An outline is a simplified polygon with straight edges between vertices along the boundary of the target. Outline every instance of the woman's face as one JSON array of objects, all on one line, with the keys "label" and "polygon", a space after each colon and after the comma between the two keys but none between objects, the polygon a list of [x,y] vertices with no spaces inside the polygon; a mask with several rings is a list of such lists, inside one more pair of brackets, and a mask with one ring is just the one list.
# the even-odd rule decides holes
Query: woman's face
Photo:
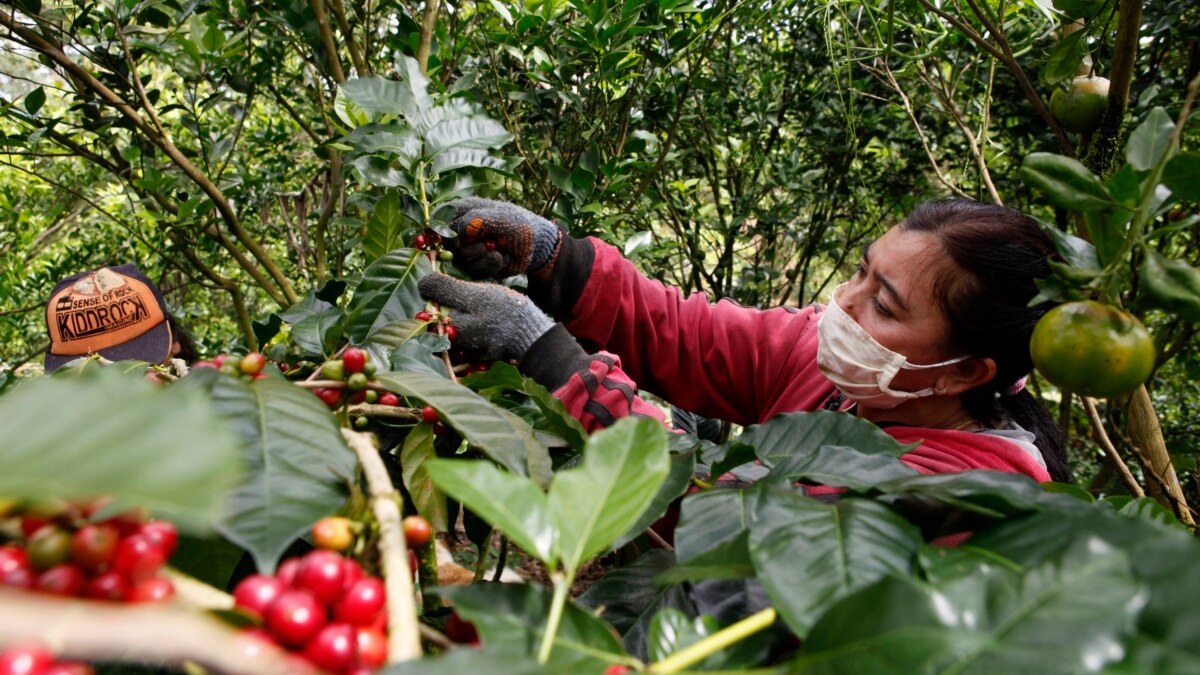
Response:
[{"label": "woman's face", "polygon": [[[950,352],[947,343],[948,323],[933,293],[933,281],[951,261],[945,255],[938,240],[931,234],[893,227],[865,250],[858,269],[837,297],[837,304],[883,346],[906,357],[909,363],[918,365],[935,363],[961,356]],[[934,384],[946,371],[942,367],[928,370],[901,370],[894,379],[893,387],[904,390],[918,390]]]}]

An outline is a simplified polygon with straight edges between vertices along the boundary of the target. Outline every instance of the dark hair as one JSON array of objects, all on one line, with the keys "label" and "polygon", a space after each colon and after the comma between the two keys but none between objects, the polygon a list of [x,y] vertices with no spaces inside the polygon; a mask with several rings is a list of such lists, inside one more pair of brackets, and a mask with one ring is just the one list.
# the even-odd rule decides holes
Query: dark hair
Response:
[{"label": "dark hair", "polygon": [[1055,254],[1052,241],[1032,218],[1016,210],[966,199],[946,199],[927,201],[915,208],[900,225],[902,229],[929,233],[935,236],[958,269],[944,269],[934,281],[934,291],[949,322],[951,347],[957,352],[993,359],[997,370],[994,379],[961,395],[966,408],[975,418],[993,423],[1010,420],[1034,434],[1052,479],[1069,483],[1073,478],[1066,456],[1066,437],[1045,408],[1024,389],[1011,396],[1003,393],[1032,370],[1029,343],[1035,324],[1054,304],[1049,302],[1028,306],[1038,291],[1034,280],[1050,276],[1048,262]]},{"label": "dark hair", "polygon": [[181,326],[176,318],[172,315],[168,315],[167,319],[170,329],[172,335],[172,339],[180,345],[180,352],[173,357],[183,360],[189,366],[195,361],[197,356],[195,344],[188,331]]}]

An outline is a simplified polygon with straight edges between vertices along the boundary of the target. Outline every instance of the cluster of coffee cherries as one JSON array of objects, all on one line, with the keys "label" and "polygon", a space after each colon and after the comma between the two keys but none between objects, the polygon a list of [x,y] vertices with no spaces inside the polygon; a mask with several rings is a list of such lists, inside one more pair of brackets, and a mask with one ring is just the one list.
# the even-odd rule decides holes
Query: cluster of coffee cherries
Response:
[{"label": "cluster of coffee cherries", "polygon": [[437,251],[437,257],[439,261],[445,262],[449,262],[453,260],[453,254],[449,251],[441,248],[443,243],[443,239],[441,235],[431,229],[427,228],[425,230],[414,237],[413,244],[414,248],[424,251]]},{"label": "cluster of coffee cherries", "polygon": [[29,513],[16,515],[20,538],[0,547],[0,585],[57,595],[118,602],[152,602],[168,600],[175,595],[172,581],[158,575],[159,571],[175,550],[179,538],[175,526],[168,521],[156,520],[146,522],[138,512],[127,512],[91,523],[90,518],[103,504],[67,508],[51,515]]},{"label": "cluster of coffee cherries", "polygon": [[396,406],[400,405],[400,398],[391,392],[381,393],[374,389],[369,388],[377,368],[366,351],[353,347],[347,347],[342,353],[340,358],[324,362],[319,373],[322,379],[345,383],[343,387],[324,387],[313,389],[313,393],[331,409],[336,409],[345,402],[353,403],[378,403],[383,405]]},{"label": "cluster of coffee cherries", "polygon": [[224,354],[219,355],[210,360],[204,360],[198,361],[193,365],[193,369],[206,368],[213,368],[230,375],[240,377],[248,381],[267,377],[266,373],[262,372],[267,362],[266,356],[259,352],[252,352],[240,357],[234,355]]},{"label": "cluster of coffee cherries", "polygon": [[437,333],[440,329],[443,334],[452,342],[456,340],[458,335],[457,327],[453,326],[452,319],[447,315],[423,310],[416,313],[414,319],[427,323],[427,332]]},{"label": "cluster of coffee cherries", "polygon": [[59,661],[53,652],[43,644],[37,641],[14,644],[0,651],[0,674],[5,675],[91,675],[95,672],[89,664],[76,661]]}]

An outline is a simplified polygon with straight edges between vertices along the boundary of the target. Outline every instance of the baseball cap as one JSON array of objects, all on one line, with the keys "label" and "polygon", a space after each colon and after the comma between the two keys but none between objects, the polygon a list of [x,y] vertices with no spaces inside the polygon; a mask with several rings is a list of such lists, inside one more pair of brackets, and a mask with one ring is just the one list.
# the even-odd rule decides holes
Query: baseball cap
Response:
[{"label": "baseball cap", "polygon": [[159,290],[134,264],[124,264],[75,274],[60,281],[54,288],[46,308],[46,319],[50,342],[44,361],[47,373],[76,358],[96,353],[112,361],[134,359],[161,364],[169,356],[172,340],[165,301]]}]

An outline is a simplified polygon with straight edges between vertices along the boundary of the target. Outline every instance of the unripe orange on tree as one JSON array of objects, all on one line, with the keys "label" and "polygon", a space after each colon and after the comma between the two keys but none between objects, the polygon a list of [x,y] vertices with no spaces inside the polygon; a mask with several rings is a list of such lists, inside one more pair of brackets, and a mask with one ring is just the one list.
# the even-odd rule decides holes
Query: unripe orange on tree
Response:
[{"label": "unripe orange on tree", "polygon": [[1047,380],[1059,387],[1084,396],[1105,398],[1126,394],[1145,382],[1152,373],[1156,358],[1156,350],[1149,332],[1137,318],[1117,308],[1094,301],[1067,302],[1047,312],[1037,324],[1031,337],[1030,352],[1034,365]]},{"label": "unripe orange on tree", "polygon": [[1074,77],[1070,90],[1056,89],[1050,98],[1050,111],[1066,131],[1081,134],[1091,133],[1099,127],[1107,104],[1110,82],[1106,77]]}]

